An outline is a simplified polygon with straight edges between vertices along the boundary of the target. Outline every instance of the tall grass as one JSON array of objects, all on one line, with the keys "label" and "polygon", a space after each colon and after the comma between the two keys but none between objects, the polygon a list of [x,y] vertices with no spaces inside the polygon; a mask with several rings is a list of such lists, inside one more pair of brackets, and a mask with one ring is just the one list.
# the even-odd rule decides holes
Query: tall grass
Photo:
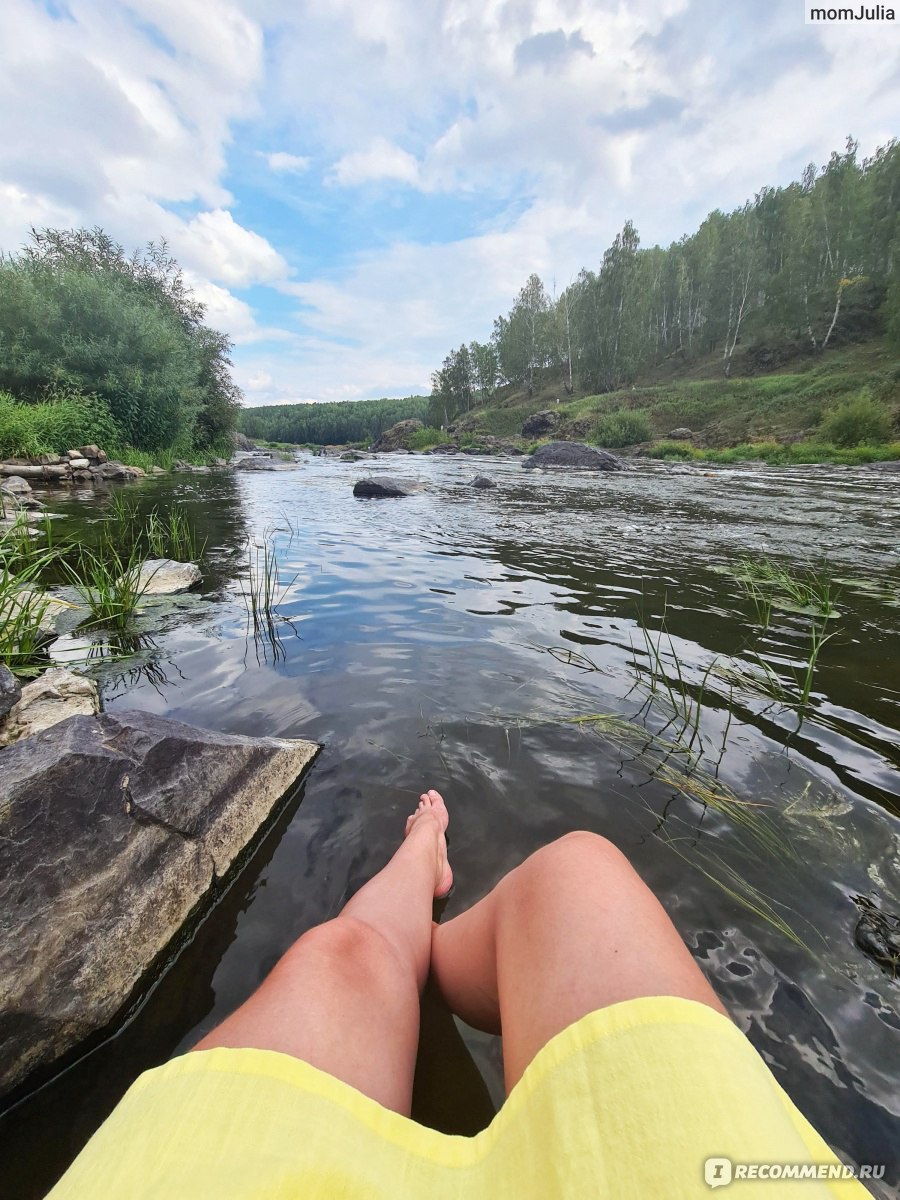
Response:
[{"label": "tall grass", "polygon": [[98,551],[80,547],[75,565],[64,561],[63,568],[91,615],[88,625],[101,626],[117,631],[126,630],[147,587],[147,581],[141,582],[143,558],[134,548],[127,557],[107,542]]},{"label": "tall grass", "polygon": [[296,579],[296,574],[286,583],[282,583],[273,535],[275,531],[267,529],[259,542],[248,539],[246,569],[238,582],[247,613],[249,638],[251,629],[258,659],[261,650],[265,659],[270,651],[275,662],[286,657],[286,653],[281,635],[281,626],[287,624],[296,636],[297,632],[289,619],[278,614],[278,607],[283,602]]}]

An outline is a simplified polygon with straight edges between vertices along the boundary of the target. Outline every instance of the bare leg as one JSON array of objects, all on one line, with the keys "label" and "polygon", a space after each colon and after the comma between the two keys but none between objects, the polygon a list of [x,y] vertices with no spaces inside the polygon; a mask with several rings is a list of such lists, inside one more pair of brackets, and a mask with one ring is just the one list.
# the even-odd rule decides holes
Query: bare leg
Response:
[{"label": "bare leg", "polygon": [[498,883],[494,890],[471,909],[433,932],[431,973],[450,1008],[474,1027],[502,1034],[506,1088],[511,1089],[540,1048],[555,1035],[587,1013],[620,1001],[643,996],[672,995],[696,1000],[725,1011],[656,898],[613,844],[591,833],[572,833],[538,851]]},{"label": "bare leg", "polygon": [[421,797],[419,806],[408,822],[405,840],[387,866],[355,895],[337,918],[307,932],[288,950],[255,994],[194,1048],[199,1051],[219,1047],[249,1047],[275,1050],[301,1058],[399,1113],[409,1114],[419,1028],[419,997],[430,967],[432,898],[447,891],[452,881],[443,834],[449,818],[440,795],[432,791]]}]

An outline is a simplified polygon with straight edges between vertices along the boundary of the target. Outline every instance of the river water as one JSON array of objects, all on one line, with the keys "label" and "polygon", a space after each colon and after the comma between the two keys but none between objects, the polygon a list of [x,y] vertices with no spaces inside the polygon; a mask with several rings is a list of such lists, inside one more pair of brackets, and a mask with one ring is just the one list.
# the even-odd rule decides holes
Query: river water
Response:
[{"label": "river water", "polygon": [[[108,708],[135,707],[225,732],[310,738],[325,746],[306,783],[125,1025],[59,1078],[3,1117],[0,1194],[40,1197],[139,1072],[183,1050],[245,998],[299,933],[334,914],[359,885],[387,861],[419,792],[436,785],[449,800],[456,887],[443,916],[463,911],[532,850],[572,829],[587,828],[612,838],[656,891],[720,995],[800,1108],[850,1161],[886,1163],[885,1196],[900,1184],[900,985],[854,944],[860,896],[893,913],[900,911],[900,673],[900,496],[896,476],[860,469],[706,469],[647,465],[620,475],[525,473],[518,461],[390,457],[359,466],[303,455],[294,470],[151,478],[126,489],[140,507],[182,505],[207,541],[200,599],[146,620],[141,650],[134,659],[91,660]],[[503,1099],[499,1044],[429,1011],[414,1115],[441,1128],[472,1133]],[[789,701],[808,660],[811,616],[776,606],[766,630],[733,573],[748,555],[795,568],[826,561],[841,590],[804,711]],[[239,580],[247,574],[248,545],[273,545],[279,565],[278,641],[250,636]],[[351,493],[362,468],[424,481],[421,493],[400,500],[359,501]],[[63,528],[91,534],[108,500],[52,501]],[[746,683],[763,659],[787,689],[780,699]],[[58,658],[85,656],[72,637],[55,647]],[[467,486],[478,471],[496,480],[489,492]],[[716,795],[739,806],[724,813]]]}]

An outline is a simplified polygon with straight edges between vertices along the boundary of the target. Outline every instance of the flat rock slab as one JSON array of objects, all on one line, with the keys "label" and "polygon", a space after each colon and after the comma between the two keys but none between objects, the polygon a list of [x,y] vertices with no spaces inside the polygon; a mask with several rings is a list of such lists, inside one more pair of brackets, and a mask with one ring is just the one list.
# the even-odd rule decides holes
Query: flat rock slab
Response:
[{"label": "flat rock slab", "polygon": [[202,573],[195,563],[183,563],[168,559],[149,559],[142,564],[140,575],[140,587],[144,595],[169,595],[186,591],[201,581]]},{"label": "flat rock slab", "polygon": [[605,471],[621,471],[627,469],[625,464],[620,458],[603,450],[578,442],[556,441],[542,446],[532,455],[523,461],[523,468],[530,469],[536,468],[559,467]]},{"label": "flat rock slab", "polygon": [[419,482],[386,477],[366,478],[356,482],[353,489],[353,496],[364,498],[391,498],[408,496],[422,491],[422,486]]},{"label": "flat rock slab", "polygon": [[307,741],[232,736],[205,731],[144,712],[118,711],[93,717],[79,716],[0,751],[0,1058],[0,1095],[19,1084],[35,1069],[44,1068],[114,1020],[151,967],[271,815],[277,804],[312,762],[319,747]]},{"label": "flat rock slab", "polygon": [[[73,716],[85,715],[90,716],[100,711],[99,692],[95,682],[61,667],[52,667],[20,689],[20,697],[0,722],[0,747],[41,732]],[[0,830],[2,830],[2,815],[0,815]]]}]

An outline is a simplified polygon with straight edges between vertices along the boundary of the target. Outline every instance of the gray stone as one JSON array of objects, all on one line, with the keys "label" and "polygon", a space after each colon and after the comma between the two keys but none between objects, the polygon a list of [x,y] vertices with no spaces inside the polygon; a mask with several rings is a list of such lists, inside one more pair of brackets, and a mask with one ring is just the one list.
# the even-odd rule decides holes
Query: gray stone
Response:
[{"label": "gray stone", "polygon": [[206,465],[193,465],[191,468],[191,473],[198,474],[211,474],[211,468]]},{"label": "gray stone", "polygon": [[684,427],[679,427],[669,432],[667,436],[669,439],[676,440],[690,440],[694,436],[692,431],[688,428]]},{"label": "gray stone", "polygon": [[[96,684],[91,680],[60,667],[49,669],[37,679],[22,687],[20,699],[9,711],[0,728],[0,745],[7,745],[40,733],[73,716],[96,714],[99,710],[99,696]],[[0,829],[3,823],[2,807],[0,807]]]},{"label": "gray stone", "polygon": [[522,426],[522,437],[540,437],[552,432],[557,428],[561,421],[561,415],[553,410],[534,413],[526,419]]},{"label": "gray stone", "polygon": [[212,465],[217,468],[224,468],[228,466],[228,462],[224,459],[219,457],[215,457],[212,462]]},{"label": "gray stone", "polygon": [[5,477],[2,485],[3,491],[16,496],[27,495],[32,491],[31,486],[25,478],[18,475],[13,474]]},{"label": "gray stone", "polygon": [[379,439],[373,444],[372,449],[379,452],[391,452],[407,448],[404,444],[411,436],[424,427],[422,422],[417,419],[406,419],[398,422],[383,433]]},{"label": "gray stone", "polygon": [[624,462],[616,456],[586,444],[577,442],[552,442],[538,448],[534,454],[523,461],[522,468],[557,468],[561,467],[602,471],[620,471],[626,469]]},{"label": "gray stone", "polygon": [[150,466],[149,474],[155,476],[165,475],[167,472],[162,468],[156,465]]},{"label": "gray stone", "polygon": [[85,458],[99,458],[103,452],[100,449],[96,444],[90,444],[79,447],[79,451],[80,455]]},{"label": "gray stone", "polygon": [[142,565],[140,575],[140,584],[142,592],[147,595],[169,595],[187,591],[202,580],[202,573],[195,563],[183,563],[168,559],[148,559]]},{"label": "gray stone", "polygon": [[344,452],[340,456],[340,462],[356,462],[364,460],[368,456],[356,450],[352,450]]},{"label": "gray stone", "polygon": [[455,454],[459,452],[459,448],[457,444],[452,442],[447,442],[436,445],[426,452],[426,454],[435,455]]},{"label": "gray stone", "polygon": [[483,476],[477,476],[470,482],[470,486],[479,489],[488,489],[496,487],[496,483],[487,477]]},{"label": "gray stone", "polygon": [[72,471],[84,471],[88,470],[91,464],[87,458],[81,457],[69,458],[69,465]]},{"label": "gray stone", "polygon": [[10,710],[20,699],[22,690],[19,682],[5,664],[0,663],[0,718],[5,717]]},{"label": "gray stone", "polygon": [[235,469],[247,471],[273,471],[277,469],[275,464],[270,457],[266,457],[258,455],[250,455],[235,460],[234,465]]},{"label": "gray stone", "polygon": [[353,491],[354,496],[362,498],[389,498],[409,496],[421,490],[421,484],[411,481],[385,477],[369,477],[356,482]]},{"label": "gray stone", "polygon": [[310,742],[238,737],[203,731],[147,713],[118,711],[94,717],[76,717],[0,752],[0,910],[4,914],[0,942],[0,1094],[22,1082],[35,1068],[44,1068],[116,1019],[191,916],[217,895],[217,885],[314,758],[318,748]]},{"label": "gray stone", "polygon": [[98,481],[109,481],[126,482],[144,475],[144,471],[140,468],[126,465],[119,462],[112,461],[99,464],[90,468],[91,477]]}]

